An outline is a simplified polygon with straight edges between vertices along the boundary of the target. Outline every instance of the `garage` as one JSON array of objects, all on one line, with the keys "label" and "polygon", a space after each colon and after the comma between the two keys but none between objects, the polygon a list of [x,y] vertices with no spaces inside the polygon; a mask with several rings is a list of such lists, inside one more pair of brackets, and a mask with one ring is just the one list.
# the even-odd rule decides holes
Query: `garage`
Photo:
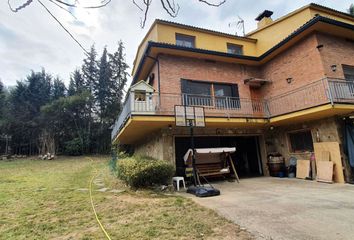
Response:
[{"label": "garage", "polygon": [[[258,136],[206,136],[208,137],[197,136],[195,139],[195,148],[206,148],[229,147],[236,147],[236,152],[231,155],[238,174],[241,178],[253,177],[262,176],[263,172],[261,161],[260,153],[259,142]],[[178,176],[185,176],[185,165],[183,159],[184,155],[190,147],[191,140],[190,137],[175,137],[176,172]]]}]

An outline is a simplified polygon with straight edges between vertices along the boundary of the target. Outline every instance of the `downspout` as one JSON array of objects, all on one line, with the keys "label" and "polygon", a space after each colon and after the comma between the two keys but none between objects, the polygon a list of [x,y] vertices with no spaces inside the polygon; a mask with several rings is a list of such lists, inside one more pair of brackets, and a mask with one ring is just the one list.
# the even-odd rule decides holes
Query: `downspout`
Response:
[{"label": "downspout", "polygon": [[146,57],[154,60],[157,64],[157,68],[158,74],[157,79],[158,77],[158,99],[159,105],[160,107],[160,102],[161,98],[160,93],[160,64],[158,58],[153,57],[148,55],[145,55]]}]

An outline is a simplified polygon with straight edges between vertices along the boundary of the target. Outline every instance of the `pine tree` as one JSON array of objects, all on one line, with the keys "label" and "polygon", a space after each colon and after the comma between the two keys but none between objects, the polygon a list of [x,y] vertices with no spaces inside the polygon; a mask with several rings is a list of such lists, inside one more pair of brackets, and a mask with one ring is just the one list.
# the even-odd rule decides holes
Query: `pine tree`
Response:
[{"label": "pine tree", "polygon": [[109,110],[109,116],[108,116],[111,120],[112,125],[122,107],[122,101],[124,94],[124,88],[127,82],[128,73],[127,70],[129,67],[125,61],[125,56],[124,49],[125,49],[122,41],[118,41],[118,47],[117,51],[113,54],[109,54],[110,62],[109,60],[112,75],[110,83],[110,91],[108,108]]},{"label": "pine tree", "polygon": [[354,16],[354,4],[352,3],[349,7],[348,12],[350,15]]},{"label": "pine tree", "polygon": [[5,90],[4,85],[1,80],[0,78],[0,118],[1,118],[3,110],[4,110],[5,102]]},{"label": "pine tree", "polygon": [[76,94],[76,88],[75,83],[72,77],[70,79],[68,90],[68,96],[72,96]]},{"label": "pine tree", "polygon": [[95,91],[95,100],[99,108],[99,110],[100,122],[103,123],[103,119],[106,117],[107,113],[107,107],[109,103],[109,99],[111,98],[110,86],[111,76],[111,71],[110,66],[108,60],[108,55],[106,47],[105,47],[99,62],[99,72],[98,81],[96,82]]},{"label": "pine tree", "polygon": [[7,120],[6,116],[7,116],[6,112],[7,102],[5,88],[0,78],[0,135],[3,133],[5,133],[5,127]]},{"label": "pine tree", "polygon": [[97,53],[94,45],[92,45],[90,51],[86,56],[86,57],[82,66],[82,73],[85,87],[93,96],[94,94],[94,88],[97,83],[98,79],[99,70],[96,58],[97,57]]},{"label": "pine tree", "polygon": [[43,128],[43,124],[40,118],[40,111],[41,107],[50,102],[51,98],[52,76],[46,73],[44,69],[40,72],[33,72],[27,77],[25,81],[18,81],[16,87],[10,92],[9,101],[9,133],[12,137],[12,141],[17,144],[13,146],[15,153],[24,154],[31,154],[36,153],[38,146],[38,140]]},{"label": "pine tree", "polygon": [[65,95],[66,88],[64,82],[60,79],[58,78],[59,77],[55,78],[53,83],[52,90],[52,100],[55,100],[61,97],[64,97]]},{"label": "pine tree", "polygon": [[74,95],[78,93],[82,93],[86,88],[85,89],[85,84],[83,76],[80,70],[78,69],[77,69],[71,74],[70,81],[68,89],[68,95],[70,96]]},{"label": "pine tree", "polygon": [[[94,89],[97,84],[99,71],[97,61],[96,59],[97,55],[94,45],[92,45],[89,53],[87,54],[82,66],[82,74],[86,91],[90,94],[90,99],[94,96]],[[87,131],[86,133],[88,141],[87,142],[88,148],[84,152],[88,152],[92,150],[92,143],[95,139],[95,136],[93,136],[92,130],[94,127],[95,121],[97,114],[97,106],[94,101],[91,100],[85,109],[85,117],[87,124]]]}]

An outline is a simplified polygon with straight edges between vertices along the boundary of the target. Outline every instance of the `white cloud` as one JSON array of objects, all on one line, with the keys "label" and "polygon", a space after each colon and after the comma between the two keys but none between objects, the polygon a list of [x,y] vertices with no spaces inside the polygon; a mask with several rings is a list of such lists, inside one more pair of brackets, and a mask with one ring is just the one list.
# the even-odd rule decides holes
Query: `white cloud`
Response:
[{"label": "white cloud", "polygon": [[[65,26],[69,29],[85,48],[89,49],[90,45],[95,42],[99,55],[105,45],[111,51],[115,51],[118,40],[122,39],[125,43],[128,63],[131,67],[137,48],[144,35],[155,18],[159,18],[230,33],[234,33],[235,29],[228,27],[228,23],[236,21],[238,16],[242,17],[245,21],[246,32],[250,31],[256,27],[255,17],[261,12],[266,9],[274,11],[274,19],[313,1],[301,0],[294,1],[278,0],[265,1],[255,0],[228,0],[225,5],[218,8],[209,7],[195,0],[178,0],[181,7],[178,18],[172,18],[164,12],[158,1],[154,1],[149,13],[145,29],[140,29],[140,22],[141,12],[134,6],[130,0],[114,0],[104,8],[92,10],[78,9],[71,10],[77,18],[77,21],[68,13],[59,9],[47,0],[42,0]],[[14,85],[16,81],[24,78],[32,69],[38,71],[43,67],[49,72],[60,76],[68,83],[71,72],[77,67],[81,65],[84,56],[83,52],[69,36],[60,27],[36,1],[18,13],[13,13],[8,9],[7,1],[0,1],[0,78],[8,85]],[[319,0],[314,2],[345,12],[352,0],[334,1],[330,0]],[[26,0],[12,0],[14,4],[19,5]],[[96,0],[84,1],[86,5],[90,2],[101,2]]]}]

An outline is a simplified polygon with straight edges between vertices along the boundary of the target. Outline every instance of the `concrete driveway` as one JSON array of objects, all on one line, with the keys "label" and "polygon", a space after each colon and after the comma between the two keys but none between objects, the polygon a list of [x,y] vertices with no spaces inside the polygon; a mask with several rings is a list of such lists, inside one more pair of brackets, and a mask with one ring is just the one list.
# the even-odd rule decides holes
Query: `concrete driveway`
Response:
[{"label": "concrete driveway", "polygon": [[214,186],[222,191],[219,197],[199,198],[189,195],[198,203],[202,205],[215,210],[221,215],[245,228],[255,235],[259,239],[321,239],[354,239],[354,185],[342,184],[329,184],[295,179],[263,177],[259,178],[241,179],[240,184],[227,182],[215,183]]}]

